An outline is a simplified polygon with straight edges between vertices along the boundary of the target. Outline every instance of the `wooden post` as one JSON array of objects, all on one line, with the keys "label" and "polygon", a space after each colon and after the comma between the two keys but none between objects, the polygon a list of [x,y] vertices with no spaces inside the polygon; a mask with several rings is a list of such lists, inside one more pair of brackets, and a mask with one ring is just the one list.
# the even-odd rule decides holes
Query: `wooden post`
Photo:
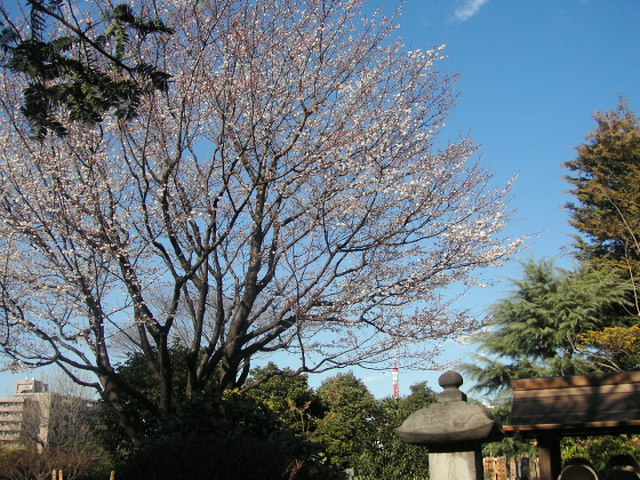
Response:
[{"label": "wooden post", "polygon": [[538,453],[540,473],[540,480],[555,480],[560,473],[561,467],[560,436],[556,435],[551,436],[546,436],[538,438]]}]

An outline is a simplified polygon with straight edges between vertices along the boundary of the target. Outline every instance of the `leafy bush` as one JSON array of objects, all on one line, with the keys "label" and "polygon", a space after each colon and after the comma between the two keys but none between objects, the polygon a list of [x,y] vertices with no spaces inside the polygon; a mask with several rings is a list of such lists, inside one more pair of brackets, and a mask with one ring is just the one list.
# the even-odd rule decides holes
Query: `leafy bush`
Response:
[{"label": "leafy bush", "polygon": [[608,436],[573,438],[567,438],[562,441],[562,460],[564,462],[571,458],[579,457],[588,459],[599,471],[603,470],[608,460],[614,455],[630,455],[636,459],[640,458],[640,438],[636,435],[618,435],[614,436]]},{"label": "leafy bush", "polygon": [[289,445],[277,440],[263,439],[245,435],[233,437],[221,435],[177,436],[156,441],[143,448],[118,470],[117,478],[134,478],[138,480],[190,480],[194,479],[223,480],[234,478],[246,480],[274,480],[291,479],[302,480],[340,478],[330,472],[329,468],[314,461],[309,451],[309,458],[299,455]]},{"label": "leafy bush", "polygon": [[118,469],[118,478],[142,480],[190,480],[195,479],[218,480],[233,478],[248,480],[255,479],[328,480],[342,478],[329,467],[323,464],[318,446],[313,444],[284,425],[273,411],[250,396],[231,391],[216,399],[197,398],[183,403],[177,414],[161,426],[157,437],[152,439],[125,460]]}]

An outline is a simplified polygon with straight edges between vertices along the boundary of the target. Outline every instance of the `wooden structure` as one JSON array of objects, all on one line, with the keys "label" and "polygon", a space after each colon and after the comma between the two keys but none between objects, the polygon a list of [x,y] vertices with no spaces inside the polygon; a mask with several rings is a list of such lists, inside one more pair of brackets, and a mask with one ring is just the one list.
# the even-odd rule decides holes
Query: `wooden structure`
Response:
[{"label": "wooden structure", "polygon": [[640,372],[624,372],[615,374],[601,374],[581,376],[553,377],[517,380],[513,382],[513,396],[512,425],[503,427],[506,434],[537,439],[539,456],[541,480],[555,480],[561,471],[560,439],[564,436],[602,435],[609,434],[640,433]]}]

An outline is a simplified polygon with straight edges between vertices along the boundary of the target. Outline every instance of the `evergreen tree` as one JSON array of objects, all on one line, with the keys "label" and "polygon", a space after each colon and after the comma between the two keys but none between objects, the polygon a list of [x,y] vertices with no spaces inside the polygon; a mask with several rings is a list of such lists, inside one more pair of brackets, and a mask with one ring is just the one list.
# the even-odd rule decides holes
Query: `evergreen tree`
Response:
[{"label": "evergreen tree", "polygon": [[593,116],[598,125],[587,137],[587,142],[577,148],[578,157],[574,160],[564,163],[571,173],[567,178],[574,187],[571,191],[577,201],[567,204],[572,216],[571,224],[580,232],[577,244],[578,256],[601,271],[616,270],[633,285],[633,301],[623,313],[640,314],[638,279],[640,275],[640,124],[637,115],[621,102],[614,111],[598,112]]},{"label": "evergreen tree", "polygon": [[327,412],[319,424],[315,434],[314,439],[324,444],[329,458],[343,470],[357,469],[361,457],[369,440],[373,436],[375,429],[372,420],[378,415],[378,406],[376,400],[368,390],[365,384],[352,373],[348,372],[339,374],[324,381],[319,388],[317,392],[325,405]]},{"label": "evergreen tree", "polygon": [[374,430],[359,460],[358,471],[364,478],[374,478],[380,480],[411,479],[415,480],[428,478],[428,455],[424,446],[404,443],[392,430],[400,425],[408,416],[416,411],[427,407],[436,401],[436,394],[423,383],[410,386],[411,393],[407,396],[396,398],[389,397],[378,401],[379,408],[376,416],[373,420]]},{"label": "evergreen tree", "polygon": [[492,306],[487,330],[476,338],[481,350],[488,355],[477,357],[475,362],[465,366],[465,371],[479,381],[477,388],[491,392],[509,391],[513,379],[542,376],[584,374],[597,370],[596,364],[582,351],[580,336],[586,332],[610,326],[620,320],[615,314],[615,306],[625,303],[629,288],[612,273],[607,274],[584,267],[571,271],[557,268],[551,260],[524,263],[522,280],[512,280],[515,290]]},{"label": "evergreen tree", "polygon": [[[254,371],[253,381],[267,378],[249,393],[234,390],[219,394],[213,385],[191,397],[181,394],[181,385],[187,381],[182,345],[174,344],[170,350],[176,369],[175,413],[169,419],[152,416],[137,397],[129,395],[122,399],[128,415],[138,421],[144,434],[144,443],[139,447],[133,445],[124,430],[119,427],[109,404],[102,401],[102,423],[109,428],[98,429],[100,443],[109,451],[115,463],[119,476],[144,480],[151,479],[210,478],[214,480],[231,478],[264,479],[294,478],[331,480],[342,479],[343,475],[326,462],[326,457],[319,443],[312,443],[302,430],[294,408],[297,403],[305,404],[304,398],[314,399],[313,408],[319,408],[317,397],[306,383],[306,376],[270,376],[274,372],[287,373],[272,364]],[[160,394],[151,371],[142,354],[133,352],[117,369],[124,378],[137,384],[152,399]]]},{"label": "evergreen tree", "polygon": [[139,55],[136,59],[124,53],[133,44],[142,51],[145,40],[151,34],[169,34],[173,32],[157,17],[138,16],[130,6],[123,3],[111,8],[102,9],[100,18],[91,18],[95,12],[81,10],[80,6],[60,0],[27,0],[30,13],[28,35],[17,27],[20,19],[10,18],[5,9],[0,10],[0,47],[5,54],[4,65],[14,72],[25,77],[28,85],[23,90],[22,112],[29,121],[35,136],[42,139],[51,131],[63,137],[67,132],[62,116],[68,115],[68,120],[77,121],[92,126],[102,121],[104,115],[111,111],[116,118],[124,120],[135,117],[142,97],[155,92],[167,92],[170,76]]},{"label": "evergreen tree", "polygon": [[304,434],[309,434],[315,430],[317,422],[324,415],[324,407],[319,397],[308,384],[308,376],[300,375],[288,369],[281,369],[271,362],[267,366],[254,369],[248,383],[252,386],[257,385],[249,390],[248,394],[260,402],[266,405],[277,414],[281,421],[297,433]]},{"label": "evergreen tree", "polygon": [[[465,373],[479,381],[474,389],[493,394],[493,412],[505,425],[511,422],[511,388],[513,379],[584,374],[603,370],[602,364],[595,355],[597,351],[585,348],[585,340],[589,333],[621,322],[616,308],[627,303],[629,286],[613,272],[599,272],[584,264],[574,271],[557,268],[552,260],[532,261],[523,264],[523,279],[511,281],[516,289],[492,306],[488,328],[475,339],[484,355],[476,355],[473,363],[464,365]],[[513,437],[485,446],[486,453],[493,456],[504,455],[511,457],[532,454],[531,445]]]}]

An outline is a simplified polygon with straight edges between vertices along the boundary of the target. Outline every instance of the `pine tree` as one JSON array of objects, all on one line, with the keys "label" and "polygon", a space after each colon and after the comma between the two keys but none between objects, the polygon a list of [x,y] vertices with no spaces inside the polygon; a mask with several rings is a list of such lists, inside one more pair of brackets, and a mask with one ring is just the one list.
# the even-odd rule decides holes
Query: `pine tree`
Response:
[{"label": "pine tree", "polygon": [[619,320],[615,307],[626,302],[628,285],[620,281],[613,271],[607,274],[593,270],[587,266],[571,271],[558,268],[549,259],[538,262],[530,261],[523,266],[523,279],[512,280],[515,290],[492,306],[488,328],[476,341],[486,356],[478,356],[474,363],[465,366],[465,371],[478,380],[477,389],[495,392],[509,392],[513,379],[545,376],[583,374],[597,371],[598,367],[582,349],[581,334],[616,324]]},{"label": "pine tree", "polygon": [[599,270],[616,270],[633,285],[633,301],[627,313],[640,314],[638,279],[640,275],[640,124],[637,115],[621,102],[614,111],[598,112],[593,116],[598,125],[587,137],[588,142],[578,147],[578,157],[574,160],[564,163],[571,173],[567,178],[574,187],[571,191],[577,201],[567,204],[572,216],[571,224],[580,232],[577,244],[578,256]]}]

